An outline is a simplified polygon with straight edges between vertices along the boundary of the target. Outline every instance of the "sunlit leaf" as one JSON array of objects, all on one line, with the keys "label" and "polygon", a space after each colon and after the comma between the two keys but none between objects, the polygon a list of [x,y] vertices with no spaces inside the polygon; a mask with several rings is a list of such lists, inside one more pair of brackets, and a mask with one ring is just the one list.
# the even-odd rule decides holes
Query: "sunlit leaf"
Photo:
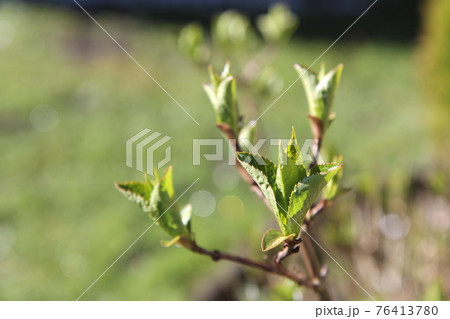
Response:
[{"label": "sunlit leaf", "polygon": [[284,235],[278,231],[273,229],[268,229],[270,230],[266,231],[262,238],[261,247],[263,251],[267,251],[272,249],[276,247],[282,243],[287,239],[295,237],[294,236],[294,234],[286,235]]},{"label": "sunlit leaf", "polygon": [[309,109],[311,115],[318,117],[317,114],[317,110],[318,106],[316,104],[315,90],[318,82],[317,74],[313,71],[307,67],[297,64],[294,66],[303,84],[308,102]]},{"label": "sunlit leaf", "polygon": [[343,68],[343,64],[340,64],[335,68],[325,74],[324,68],[322,65],[319,75],[306,67],[296,64],[295,67],[303,84],[307,98],[310,112],[310,116],[311,116],[321,120],[324,130],[329,126],[334,117],[331,112],[332,105],[340,80]]},{"label": "sunlit leaf", "polygon": [[302,224],[306,214],[310,207],[317,199],[323,189],[332,178],[341,170],[342,166],[341,164],[324,164],[315,166],[311,171],[312,175],[308,176],[296,185],[290,196],[288,213],[296,222],[296,224],[292,230],[294,233],[298,233],[300,229],[300,225]]},{"label": "sunlit leaf", "polygon": [[236,81],[234,77],[230,75],[230,66],[227,62],[221,75],[216,74],[210,66],[209,71],[211,83],[202,85],[215,111],[217,124],[227,124],[232,130],[235,137],[239,132],[239,114],[237,102],[236,87]]},{"label": "sunlit leaf", "polygon": [[191,235],[190,232],[190,204],[181,212],[175,202],[175,196],[172,175],[172,165],[166,171],[161,179],[156,173],[157,180],[150,182],[146,176],[147,182],[136,182],[116,183],[116,187],[129,199],[139,204],[146,213],[163,229],[170,235],[174,237],[180,236],[189,239]]},{"label": "sunlit leaf", "polygon": [[178,206],[175,204],[174,191],[172,177],[172,165],[166,171],[163,177],[155,183],[150,199],[150,207],[151,209],[150,213],[151,217],[157,220],[157,224],[173,237],[184,234],[188,235],[190,230],[183,224]]},{"label": "sunlit leaf", "polygon": [[283,149],[280,142],[279,148],[278,161],[276,180],[277,186],[282,195],[282,201],[279,203],[286,211],[288,207],[289,197],[295,184],[306,177],[306,172],[300,152],[294,128],[292,128],[291,138],[286,149]]},{"label": "sunlit leaf", "polygon": [[133,181],[131,182],[115,183],[116,188],[123,194],[124,194],[126,198],[140,205],[144,211],[148,211],[150,203],[150,195],[153,187],[150,183],[146,182],[141,182]]}]

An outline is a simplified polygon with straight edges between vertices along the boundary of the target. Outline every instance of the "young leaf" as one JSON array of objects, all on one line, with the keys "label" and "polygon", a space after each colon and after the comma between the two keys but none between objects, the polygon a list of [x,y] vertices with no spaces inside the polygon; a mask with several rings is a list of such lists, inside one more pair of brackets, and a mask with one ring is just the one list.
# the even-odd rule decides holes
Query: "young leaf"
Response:
[{"label": "young leaf", "polygon": [[222,79],[222,80],[230,76],[231,76],[231,75],[230,71],[231,67],[229,60],[228,62],[226,62],[222,71],[220,75],[220,79]]},{"label": "young leaf", "polygon": [[174,204],[174,191],[172,177],[172,165],[166,171],[162,179],[155,183],[150,199],[150,213],[151,217],[158,220],[157,224],[173,237],[180,235],[184,235],[189,236],[190,233],[188,228],[183,224],[178,207],[178,206]]},{"label": "young leaf", "polygon": [[[351,189],[339,186],[340,179],[342,178],[343,173],[343,169],[341,169],[331,180],[327,185],[324,190],[322,197],[327,200],[333,200],[339,196],[348,192]],[[342,163],[343,158],[341,157],[343,156],[334,156],[333,158],[333,162]]]},{"label": "young leaf", "polygon": [[[296,164],[303,166],[303,161],[298,143],[296,136],[294,127],[292,127],[290,140],[288,144],[286,152],[287,152],[288,157],[292,159]],[[305,174],[306,176],[306,171]]]},{"label": "young leaf", "polygon": [[286,235],[288,235],[286,226],[288,222],[288,217],[285,210],[280,210],[280,206],[283,201],[282,195],[277,186],[276,179],[276,165],[268,159],[259,155],[243,152],[237,153],[237,156],[239,161],[243,167],[258,185],[264,195],[267,199],[273,211],[282,232]]},{"label": "young leaf", "polygon": [[183,224],[187,226],[188,224],[189,226],[192,215],[192,204],[186,204],[188,205],[184,206],[180,213],[181,219]]},{"label": "young leaf", "polygon": [[184,226],[186,226],[187,229],[190,234],[191,232],[191,227],[192,209],[192,205],[190,204],[186,204],[188,205],[184,206],[180,213],[181,220]]},{"label": "young leaf", "polygon": [[276,167],[274,163],[268,159],[259,155],[245,152],[241,152],[237,154],[238,160],[244,168],[258,185],[263,193],[269,201],[274,211],[278,210],[277,200],[276,191],[277,193],[276,184]]},{"label": "young leaf", "polygon": [[316,112],[317,112],[316,99],[315,95],[315,91],[318,81],[318,77],[316,73],[310,69],[304,66],[296,64],[294,66],[303,84],[308,103],[310,114],[313,116],[319,117]]},{"label": "young leaf", "polygon": [[146,182],[137,182],[117,183],[115,184],[119,191],[123,193],[127,198],[139,204],[142,208],[153,220],[157,220],[157,224],[173,237],[180,237],[185,244],[189,243],[191,237],[190,226],[190,210],[189,205],[180,212],[178,208],[174,203],[175,200],[172,176],[172,165],[166,171],[163,177],[159,180],[159,175],[155,174],[157,180],[153,182],[149,181],[148,176],[146,176]]},{"label": "young leaf", "polygon": [[213,68],[212,65],[209,65],[208,70],[209,75],[211,83],[211,87],[215,90],[218,86],[221,80],[221,77],[217,74],[215,73]]},{"label": "young leaf", "polygon": [[317,77],[319,81],[324,77],[326,73],[325,64],[323,61],[320,65],[320,69],[318,74]]},{"label": "young leaf", "polygon": [[237,103],[236,88],[236,81],[234,77],[230,75],[229,69],[229,65],[227,62],[221,75],[215,74],[211,67],[209,69],[211,83],[202,85],[215,111],[217,124],[226,124],[233,130],[234,136],[237,136],[239,132],[239,115]]},{"label": "young leaf", "polygon": [[[280,191],[282,195],[282,200],[280,203],[284,209],[287,209],[289,197],[292,191],[295,184],[306,176],[304,167],[300,165],[296,165],[294,161],[290,158],[282,148],[280,143],[279,154],[279,163],[278,163],[276,179],[277,186]],[[287,155],[286,156],[286,163],[282,163],[283,154]]]},{"label": "young leaf", "polygon": [[259,155],[242,152],[237,155],[240,163],[258,185],[264,195],[267,199],[273,211],[280,228],[283,234],[288,235],[288,226],[290,222],[286,210],[283,206],[283,196],[278,188],[276,180],[276,165],[268,159]]},{"label": "young leaf", "polygon": [[298,224],[293,230],[299,231],[299,226],[303,223],[306,213],[314,202],[318,197],[320,193],[330,180],[341,170],[342,166],[341,164],[324,164],[322,165],[316,165],[311,171],[311,175],[304,179],[295,186],[290,197],[289,204],[288,215],[293,218]]},{"label": "young leaf", "polygon": [[284,235],[278,231],[273,229],[270,229],[264,233],[261,244],[262,251],[267,251],[272,249],[279,245],[287,239],[292,238],[293,238],[295,234]]},{"label": "young leaf", "polygon": [[326,164],[322,164],[314,165],[309,171],[308,176],[314,175],[317,174],[325,174],[337,168],[342,168],[342,164],[338,163],[324,163]]},{"label": "young leaf", "polygon": [[329,124],[329,119],[331,107],[336,93],[337,88],[339,84],[343,68],[342,63],[335,68],[327,73],[318,83],[316,89],[316,98],[323,101],[323,109],[322,113],[320,117],[326,128]]},{"label": "young leaf", "polygon": [[296,64],[295,68],[301,78],[307,98],[310,112],[310,116],[319,119],[322,123],[324,132],[334,118],[331,114],[331,109],[335,94],[340,81],[343,68],[342,64],[338,65],[337,67],[325,74],[324,69],[322,68],[319,75],[303,66]]},{"label": "young leaf", "polygon": [[237,108],[236,87],[236,81],[234,77],[228,76],[220,83],[217,89],[217,100],[218,122],[221,123],[226,123],[232,127],[237,134],[238,130],[238,112]]},{"label": "young leaf", "polygon": [[134,181],[132,182],[115,183],[115,187],[122,193],[124,194],[126,198],[140,205],[144,211],[149,209],[150,201],[150,195],[153,187],[151,183],[147,182],[136,182]]},{"label": "young leaf", "polygon": [[306,177],[306,172],[300,152],[297,141],[294,128],[292,128],[291,138],[285,151],[283,149],[280,142],[279,149],[278,163],[276,180],[278,188],[279,188],[283,198],[281,203],[285,210],[287,210],[289,198],[295,184]]}]

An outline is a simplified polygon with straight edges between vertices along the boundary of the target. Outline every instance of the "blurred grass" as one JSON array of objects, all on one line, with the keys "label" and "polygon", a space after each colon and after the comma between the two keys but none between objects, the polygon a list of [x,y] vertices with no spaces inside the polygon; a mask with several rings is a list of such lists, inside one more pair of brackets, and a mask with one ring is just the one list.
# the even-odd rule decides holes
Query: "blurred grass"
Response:
[{"label": "blurred grass", "polygon": [[[14,26],[13,42],[0,52],[0,176],[0,300],[30,299],[75,299],[152,223],[135,206],[123,199],[113,186],[113,182],[142,178],[140,173],[125,166],[125,140],[146,127],[173,137],[171,141],[176,188],[179,195],[199,176],[200,180],[179,202],[186,203],[195,190],[205,189],[213,193],[218,202],[227,195],[239,195],[244,201],[244,210],[217,211],[208,218],[194,217],[193,226],[199,242],[209,248],[225,249],[260,258],[259,245],[260,237],[273,221],[271,215],[242,182],[233,191],[224,191],[213,182],[211,175],[218,163],[205,163],[200,167],[191,166],[192,138],[213,138],[221,136],[214,126],[214,115],[200,84],[207,81],[207,72],[193,65],[176,51],[176,27],[135,20],[111,14],[101,14],[98,21],[200,122],[199,127],[88,18],[74,12],[17,5],[1,5],[0,19]],[[328,144],[338,148],[344,157],[349,184],[357,184],[367,177],[373,180],[396,173],[415,173],[429,163],[429,144],[422,122],[424,110],[414,66],[412,46],[364,40],[355,42],[340,42],[323,57],[328,67],[342,62],[345,66],[342,82],[335,105],[337,119],[327,134]],[[222,276],[212,261],[177,248],[163,249],[158,242],[167,236],[155,226],[104,275],[82,299],[167,300],[191,299],[197,281],[209,276],[213,282]],[[287,138],[292,124],[296,126],[300,138],[310,138],[306,101],[299,82],[281,98],[261,120],[263,136]],[[285,78],[285,88],[296,79],[293,63],[310,64],[328,47],[330,41],[297,39],[285,49],[275,67]],[[30,110],[41,104],[51,105],[60,116],[55,130],[44,133],[34,130],[29,120]],[[273,102],[276,96],[258,100],[260,114]],[[275,151],[267,146],[265,153]]]}]

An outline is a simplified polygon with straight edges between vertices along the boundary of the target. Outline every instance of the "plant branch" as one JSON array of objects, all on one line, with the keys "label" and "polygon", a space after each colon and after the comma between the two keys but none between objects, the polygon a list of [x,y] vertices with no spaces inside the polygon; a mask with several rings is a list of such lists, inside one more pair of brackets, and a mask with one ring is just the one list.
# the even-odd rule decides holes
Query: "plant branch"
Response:
[{"label": "plant branch", "polygon": [[310,119],[311,127],[314,138],[315,149],[313,155],[313,161],[310,165],[310,169],[318,163],[319,154],[322,144],[323,137],[324,133],[324,124],[321,119],[311,115],[308,115],[309,119]]},{"label": "plant branch", "polygon": [[203,255],[209,256],[215,261],[226,260],[234,262],[245,266],[262,270],[269,273],[276,274],[289,279],[297,283],[298,285],[307,287],[314,288],[312,283],[301,273],[294,273],[288,270],[280,263],[269,264],[252,260],[252,259],[245,257],[237,256],[221,252],[217,250],[211,251],[201,247],[195,243],[187,248],[196,253]]},{"label": "plant branch", "polygon": [[[332,300],[331,296],[326,286],[325,278],[321,276],[320,265],[313,245],[309,237],[304,242],[304,249],[299,249],[301,240],[296,241],[286,242],[283,248],[277,255],[274,266],[254,261],[247,258],[225,254],[218,251],[209,251],[196,245],[193,246],[191,250],[200,254],[209,255],[212,259],[216,261],[224,259],[236,262],[240,264],[259,269],[286,277],[294,281],[298,284],[312,288],[319,296],[321,300]],[[285,269],[281,262],[282,260],[300,251],[308,273],[308,278],[301,274],[294,274]],[[314,141],[316,146],[314,153],[314,159],[310,167],[317,164],[322,141],[323,126],[320,120],[310,117],[312,124],[315,137]],[[271,206],[266,198],[256,183],[242,166],[239,162],[236,166],[244,180],[248,183],[250,187],[264,202],[269,209],[272,210]],[[235,132],[227,125],[216,124],[238,153],[241,151]],[[327,200],[321,200],[315,207],[311,208],[307,215],[308,217],[303,225],[306,228],[317,214],[321,212],[327,203]]]},{"label": "plant branch", "polygon": [[[316,251],[312,242],[309,234],[306,230],[313,220],[325,207],[328,203],[327,199],[322,199],[309,210],[303,224],[303,228],[307,234],[303,240],[303,245],[302,256],[310,278],[314,284],[314,289],[319,295],[322,300],[332,300],[331,296],[326,285],[325,276],[322,276],[321,272],[321,268]],[[315,146],[313,162],[311,163],[310,168],[317,165],[323,140],[324,131],[324,127],[323,123],[320,119],[310,115],[307,115],[310,119],[312,131],[314,136],[314,140]]]},{"label": "plant branch", "polygon": [[[250,189],[263,201],[270,210],[272,210],[271,206],[257,184],[248,173],[242,166],[240,162],[237,161],[236,165],[239,172],[241,176],[247,184],[249,184]],[[234,147],[235,153],[241,152],[242,150],[240,146],[238,140],[237,135],[228,125],[221,123],[217,123],[216,125],[221,131],[227,139],[232,147]]]},{"label": "plant branch", "polygon": [[333,204],[329,200],[323,199],[319,201],[314,205],[311,208],[308,212],[305,218],[304,223],[305,224],[308,226],[310,226],[315,218],[324,210],[327,206]]},{"label": "plant branch", "polygon": [[322,138],[320,137],[316,137],[318,138],[314,138],[314,143],[316,147],[315,148],[313,156],[313,162],[311,162],[310,167],[311,168],[316,165],[317,165],[319,156],[321,154],[319,154],[322,143]]},{"label": "plant branch", "polygon": [[291,255],[299,252],[300,250],[300,244],[302,241],[301,237],[297,239],[291,240],[286,240],[285,242],[282,250],[278,252],[275,262],[278,264],[279,263],[283,260]]}]

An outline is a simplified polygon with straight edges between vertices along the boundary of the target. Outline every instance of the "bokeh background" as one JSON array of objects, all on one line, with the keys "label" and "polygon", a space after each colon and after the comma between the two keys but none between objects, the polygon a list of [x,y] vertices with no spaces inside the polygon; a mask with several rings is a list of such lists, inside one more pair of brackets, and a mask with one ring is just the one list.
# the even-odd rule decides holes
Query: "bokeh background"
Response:
[{"label": "bokeh background", "polygon": [[[192,166],[192,138],[221,138],[214,124],[214,114],[201,85],[208,81],[207,64],[219,70],[228,59],[232,62],[232,73],[240,75],[237,95],[246,120],[257,118],[298,76],[293,67],[294,62],[309,66],[372,3],[370,1],[291,1],[287,3],[301,21],[291,40],[280,43],[265,42],[254,25],[275,1],[78,1],[201,124],[197,125],[72,1],[0,1],[0,300],[74,300],[152,223],[135,205],[125,200],[112,184],[117,181],[142,179],[142,173],[125,166],[125,140],[146,127],[171,137],[174,180],[179,195],[198,177],[201,179],[179,202],[195,201],[193,226],[199,244],[261,259],[260,236],[275,223],[272,215],[224,161]],[[338,114],[323,145],[344,155],[344,184],[353,190],[339,199],[315,224],[314,236],[357,281],[378,300],[444,300],[450,297],[450,263],[449,256],[450,1],[380,1],[312,67],[317,70],[323,61],[328,68],[344,63],[344,72],[333,110]],[[159,244],[167,235],[155,226],[138,242],[83,297],[83,300],[308,300],[317,298],[309,292],[275,276],[269,276],[225,262],[216,263],[180,248],[164,248]],[[307,104],[300,81],[295,85],[259,121],[258,137],[287,138],[293,125],[300,139],[312,138],[307,118]],[[367,300],[369,297],[331,260],[322,254],[323,261],[330,267],[328,282],[335,297],[342,300]],[[214,27],[220,13],[233,8],[249,19],[243,26],[231,19],[230,35],[225,34],[225,44]],[[243,36],[233,46],[226,43],[228,36]],[[261,152],[274,157],[275,149],[267,145]],[[291,262],[301,268],[301,262],[293,256]]]}]

